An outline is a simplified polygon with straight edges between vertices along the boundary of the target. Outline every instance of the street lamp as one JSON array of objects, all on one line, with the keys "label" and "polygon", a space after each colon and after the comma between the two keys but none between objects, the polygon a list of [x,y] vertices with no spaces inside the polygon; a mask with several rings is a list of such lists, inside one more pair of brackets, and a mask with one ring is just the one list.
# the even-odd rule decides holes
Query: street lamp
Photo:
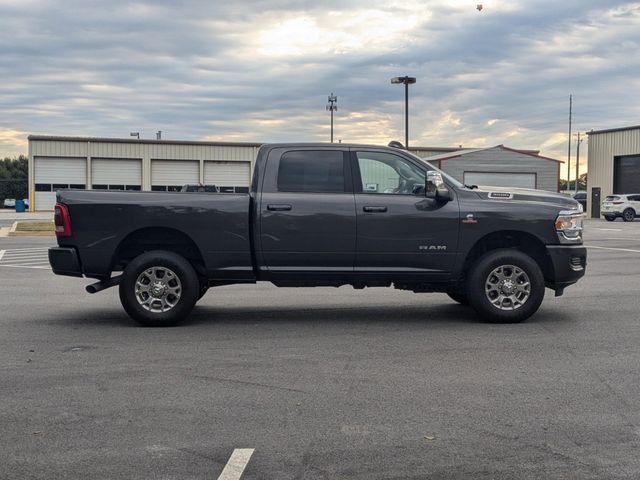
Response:
[{"label": "street lamp", "polygon": [[331,131],[330,135],[331,143],[333,143],[333,112],[338,110],[337,109],[337,96],[335,96],[332,92],[331,94],[328,98],[328,103],[326,107],[327,110],[330,111],[331,121]]},{"label": "street lamp", "polygon": [[405,84],[405,148],[409,148],[408,139],[408,85],[416,83],[416,77],[403,76],[405,77],[395,77],[390,80],[392,84]]}]

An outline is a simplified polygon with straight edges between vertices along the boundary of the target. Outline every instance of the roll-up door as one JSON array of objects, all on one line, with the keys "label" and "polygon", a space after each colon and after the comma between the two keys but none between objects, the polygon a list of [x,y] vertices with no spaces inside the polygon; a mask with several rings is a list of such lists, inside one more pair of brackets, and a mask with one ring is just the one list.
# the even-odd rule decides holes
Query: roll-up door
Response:
[{"label": "roll-up door", "polygon": [[204,183],[207,185],[216,185],[221,192],[247,191],[250,181],[250,162],[245,162],[204,161]]},{"label": "roll-up door", "polygon": [[530,173],[484,172],[464,172],[464,183],[470,185],[495,186],[521,188],[536,188],[536,173]]},{"label": "roll-up door", "polygon": [[199,184],[199,161],[185,160],[187,161],[167,160],[151,160],[151,168],[152,190],[179,190],[184,184]]},{"label": "roll-up door", "polygon": [[96,189],[135,190],[139,190],[142,183],[142,161],[139,159],[111,159],[93,158],[91,165],[92,188]]},{"label": "roll-up door", "polygon": [[640,155],[631,155],[625,156],[615,157],[614,164],[614,186],[613,193],[618,194],[640,193]]},{"label": "roll-up door", "polygon": [[55,203],[55,191],[59,189],[68,188],[86,188],[86,158],[39,157],[35,157],[34,161],[35,197],[35,210],[53,210]]}]

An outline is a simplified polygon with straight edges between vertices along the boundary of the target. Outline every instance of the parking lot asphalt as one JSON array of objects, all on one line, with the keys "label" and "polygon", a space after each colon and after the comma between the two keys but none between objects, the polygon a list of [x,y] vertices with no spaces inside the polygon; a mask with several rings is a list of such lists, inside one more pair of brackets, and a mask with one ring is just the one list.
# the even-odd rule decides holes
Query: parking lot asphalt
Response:
[{"label": "parking lot asphalt", "polygon": [[640,478],[640,223],[589,221],[585,237],[589,252],[587,276],[557,299],[549,289],[539,313],[521,325],[493,325],[479,322],[471,310],[451,302],[444,294],[417,294],[389,289],[279,289],[266,284],[215,288],[200,301],[189,322],[177,328],[147,329],[133,325],[120,307],[116,288],[90,296],[83,291],[87,280],[53,276],[41,257],[52,238],[0,238],[0,330],[0,478],[217,479],[232,456],[247,464],[241,479],[459,479],[579,479]]}]

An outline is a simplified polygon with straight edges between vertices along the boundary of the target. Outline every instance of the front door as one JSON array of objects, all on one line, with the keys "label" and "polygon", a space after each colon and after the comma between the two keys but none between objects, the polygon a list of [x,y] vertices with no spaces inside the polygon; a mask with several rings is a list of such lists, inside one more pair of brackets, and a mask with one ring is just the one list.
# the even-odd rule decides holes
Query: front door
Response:
[{"label": "front door", "polygon": [[458,245],[459,211],[457,198],[447,202],[425,198],[424,191],[427,166],[395,154],[363,150],[352,153],[357,224],[356,272],[381,272],[416,273],[436,276],[453,271]]},{"label": "front door", "polygon": [[355,206],[348,152],[336,147],[321,150],[305,148],[272,150],[268,158],[260,205],[260,241],[265,265],[270,272],[282,272],[313,271],[325,273],[336,272],[353,273],[356,237],[356,223]]},{"label": "front door", "polygon": [[591,206],[591,218],[600,218],[601,198],[601,187],[592,187]]}]

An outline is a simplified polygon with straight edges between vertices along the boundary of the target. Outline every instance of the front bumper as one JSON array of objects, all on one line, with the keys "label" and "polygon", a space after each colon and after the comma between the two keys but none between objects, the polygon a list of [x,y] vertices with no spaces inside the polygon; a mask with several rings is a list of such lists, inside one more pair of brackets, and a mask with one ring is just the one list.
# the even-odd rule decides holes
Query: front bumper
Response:
[{"label": "front bumper", "polygon": [[51,247],[48,252],[49,262],[54,273],[60,275],[72,276],[79,277],[83,277],[81,266],[77,252],[74,248],[66,247]]},{"label": "front bumper", "polygon": [[586,270],[587,258],[587,253],[586,248],[582,245],[546,245],[547,253],[551,261],[553,268],[553,278],[547,280],[547,286],[555,290],[557,296],[562,295],[564,288],[575,283],[584,276]]}]

